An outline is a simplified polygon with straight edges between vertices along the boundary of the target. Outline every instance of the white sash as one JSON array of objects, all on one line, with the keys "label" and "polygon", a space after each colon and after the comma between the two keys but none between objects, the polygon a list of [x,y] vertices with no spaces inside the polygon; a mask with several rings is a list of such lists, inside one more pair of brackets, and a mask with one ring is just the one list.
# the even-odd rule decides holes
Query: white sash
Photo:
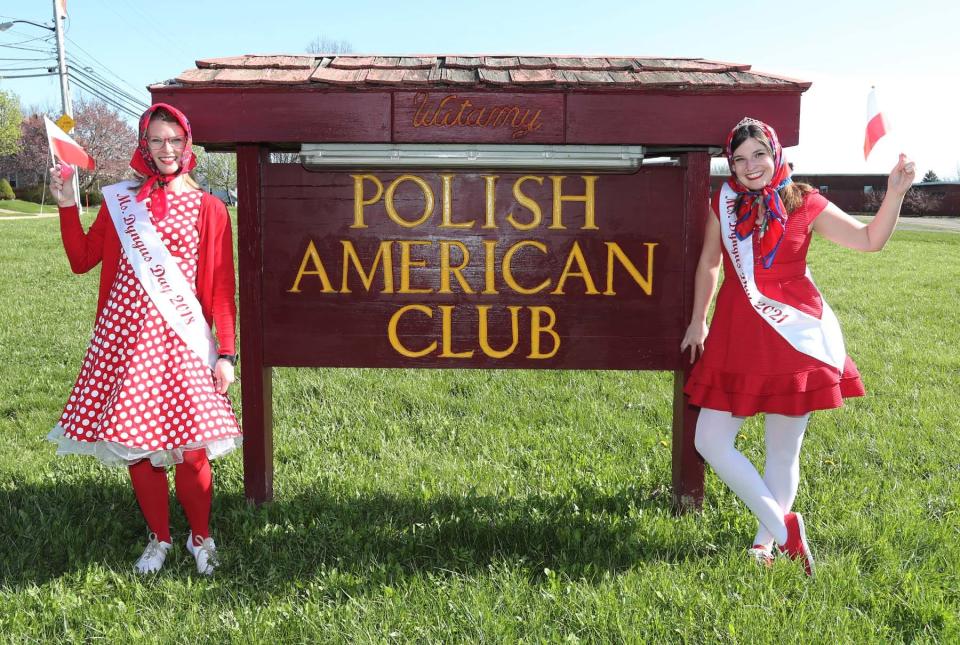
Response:
[{"label": "white sash", "polygon": [[193,352],[213,369],[217,359],[216,347],[211,330],[203,316],[201,306],[173,256],[169,252],[152,222],[145,202],[137,202],[135,198],[137,187],[135,182],[123,181],[103,188],[102,192],[122,246],[137,278],[163,318]]},{"label": "white sash", "polygon": [[[764,295],[759,290],[755,281],[753,243],[752,237],[742,241],[736,238],[736,207],[737,193],[725,182],[720,195],[720,212],[723,244],[735,269],[741,285],[755,311],[795,349],[834,367],[842,373],[846,355],[843,338],[837,318],[821,295],[822,311],[820,319]],[[812,277],[808,267],[804,276],[812,282]]]}]

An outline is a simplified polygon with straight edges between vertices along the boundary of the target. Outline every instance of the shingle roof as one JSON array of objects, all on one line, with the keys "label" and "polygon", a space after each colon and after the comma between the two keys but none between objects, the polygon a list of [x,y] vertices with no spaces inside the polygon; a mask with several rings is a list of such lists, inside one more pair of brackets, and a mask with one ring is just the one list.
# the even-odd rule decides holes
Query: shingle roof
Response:
[{"label": "shingle roof", "polygon": [[450,55],[394,56],[298,54],[294,55],[248,55],[198,60],[196,69],[187,70],[168,83],[186,87],[270,85],[365,88],[442,86],[529,89],[545,88],[641,90],[749,90],[801,92],[810,86],[809,82],[751,71],[751,66],[693,58],[550,56],[468,56]]}]

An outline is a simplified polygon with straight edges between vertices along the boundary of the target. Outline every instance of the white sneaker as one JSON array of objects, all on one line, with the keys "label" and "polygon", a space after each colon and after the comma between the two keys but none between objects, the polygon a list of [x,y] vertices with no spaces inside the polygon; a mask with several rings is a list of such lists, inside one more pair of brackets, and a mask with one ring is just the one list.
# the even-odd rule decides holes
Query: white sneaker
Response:
[{"label": "white sneaker", "polygon": [[213,574],[215,569],[219,564],[214,540],[210,537],[203,539],[198,536],[195,540],[191,531],[186,544],[187,550],[195,557],[198,574],[209,576]]},{"label": "white sneaker", "polygon": [[160,570],[164,563],[168,552],[171,547],[171,543],[158,541],[155,533],[150,533],[150,539],[140,558],[135,562],[134,567],[135,572],[142,574],[154,573]]}]

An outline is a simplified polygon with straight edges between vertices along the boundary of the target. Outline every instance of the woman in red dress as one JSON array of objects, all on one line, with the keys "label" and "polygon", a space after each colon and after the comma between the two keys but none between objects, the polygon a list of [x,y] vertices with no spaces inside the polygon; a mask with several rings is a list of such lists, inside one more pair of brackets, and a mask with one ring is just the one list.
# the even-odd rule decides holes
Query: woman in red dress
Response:
[{"label": "woman in red dress", "polygon": [[[139,180],[109,187],[129,196],[113,214],[105,201],[89,231],[84,232],[79,219],[70,167],[58,163],[51,171],[51,189],[59,204],[62,239],[73,272],[82,274],[101,264],[98,306],[92,339],[60,420],[47,438],[58,444],[58,454],[90,454],[108,465],[126,466],[151,535],[147,546],[134,566],[139,574],[159,571],[171,546],[166,466],[175,466],[175,490],[191,529],[186,546],[195,559],[198,573],[211,575],[217,563],[216,548],[208,528],[213,486],[209,460],[226,454],[241,444],[242,436],[226,392],[235,377],[235,284],[230,220],[222,201],[200,190],[188,173],[195,166],[189,121],[171,105],[151,105],[140,119],[138,145],[130,164]],[[215,328],[218,344],[214,346],[210,324]],[[190,305],[203,314],[190,317]]]},{"label": "woman in red dress", "polygon": [[[747,117],[730,132],[725,150],[732,175],[711,201],[711,215],[707,220],[704,243],[696,273],[693,315],[680,347],[696,362],[685,390],[693,404],[701,407],[695,438],[696,448],[719,476],[759,519],[759,529],[749,553],[767,565],[773,560],[773,542],[788,556],[802,561],[808,575],[812,575],[814,563],[801,515],[791,511],[798,487],[800,447],[811,411],[841,407],[843,399],[865,394],[856,366],[846,354],[837,319],[817,290],[806,267],[806,256],[813,231],[835,243],[860,251],[880,251],[893,233],[905,193],[913,183],[915,167],[902,153],[888,180],[888,191],[876,216],[868,225],[850,217],[808,185],[793,183],[774,129]],[[766,461],[763,476],[735,447],[735,438],[746,417],[765,412]],[[725,270],[708,336],[707,313],[717,282],[721,261]]]}]

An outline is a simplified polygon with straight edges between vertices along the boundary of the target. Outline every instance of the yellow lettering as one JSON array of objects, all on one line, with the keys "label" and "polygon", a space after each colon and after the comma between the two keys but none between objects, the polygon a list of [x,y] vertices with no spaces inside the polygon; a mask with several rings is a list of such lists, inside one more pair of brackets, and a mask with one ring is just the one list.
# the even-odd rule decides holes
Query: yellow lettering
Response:
[{"label": "yellow lettering", "polygon": [[496,289],[495,254],[496,240],[484,240],[483,243],[485,251],[485,287],[482,293],[486,295],[495,295],[499,293]]},{"label": "yellow lettering", "polygon": [[[547,359],[553,357],[559,350],[561,340],[559,334],[553,329],[557,321],[555,313],[552,308],[545,306],[533,306],[529,307],[531,314],[531,353],[526,357],[532,359]],[[546,333],[553,337],[553,348],[547,355],[541,352],[541,333]],[[541,321],[541,314],[545,313],[549,319],[549,324],[545,327]]]},{"label": "yellow lettering", "polygon": [[513,188],[513,195],[517,202],[531,211],[533,217],[528,223],[521,223],[515,220],[512,213],[508,213],[506,219],[516,230],[529,230],[538,226],[542,219],[542,212],[538,203],[534,200],[522,192],[521,188],[523,183],[531,179],[542,186],[543,181],[543,177],[537,176],[522,176],[515,181]]},{"label": "yellow lettering", "polygon": [[397,328],[401,317],[407,312],[412,310],[421,312],[432,318],[432,310],[425,305],[411,304],[398,309],[391,317],[388,326],[388,336],[390,344],[398,353],[409,358],[417,358],[425,356],[435,351],[437,344],[435,340],[423,350],[411,350],[405,347],[401,342],[397,333]]},{"label": "yellow lettering", "polygon": [[490,175],[484,176],[485,186],[485,222],[482,227],[490,229],[496,228],[495,217],[495,187],[498,176]]},{"label": "yellow lettering", "polygon": [[[393,181],[387,189],[385,199],[386,210],[389,217],[398,224],[406,228],[413,228],[423,223],[432,216],[434,205],[434,196],[432,190],[425,180],[415,175],[406,174],[398,177]],[[394,194],[399,185],[408,181],[413,182],[419,187],[423,194],[424,198],[424,211],[418,219],[411,221],[407,220],[400,216],[395,207],[394,202]]]},{"label": "yellow lettering", "polygon": [[401,260],[400,264],[401,278],[401,286],[398,293],[405,294],[414,294],[433,293],[432,287],[422,288],[415,288],[410,286],[410,268],[426,267],[426,260],[413,260],[411,257],[411,248],[416,245],[421,246],[429,246],[432,242],[421,240],[397,240],[401,250]]},{"label": "yellow lettering", "polygon": [[[442,240],[440,243],[440,262],[441,266],[440,281],[440,287],[437,293],[451,293],[450,282],[450,275],[453,274],[464,293],[472,294],[474,292],[462,274],[462,270],[469,264],[469,251],[466,245],[460,241],[452,240],[453,241]],[[460,252],[462,260],[457,266],[452,267],[450,260],[450,250],[452,246],[458,248]]]},{"label": "yellow lettering", "polygon": [[441,213],[441,228],[470,228],[474,225],[474,221],[456,223],[452,222],[452,180],[456,176],[444,173],[441,177],[442,192],[441,193],[442,198]]},{"label": "yellow lettering", "polygon": [[[593,280],[578,242],[574,241],[569,253],[565,266],[558,281],[556,289],[550,293],[560,296],[564,294],[563,288],[568,277],[581,277],[584,283],[586,295],[596,295],[600,293],[596,288]],[[571,270],[574,261],[577,265],[579,270],[575,271]]]},{"label": "yellow lettering", "polygon": [[457,353],[452,351],[452,314],[454,309],[454,305],[441,305],[440,307],[442,314],[442,351],[439,357],[446,358],[472,358],[474,351],[470,350]]},{"label": "yellow lettering", "polygon": [[637,269],[616,242],[605,242],[608,248],[607,261],[607,287],[603,295],[616,295],[613,287],[614,275],[614,259],[618,260],[634,280],[648,296],[652,295],[654,266],[654,250],[658,243],[643,243],[647,248],[647,277],[642,276]]},{"label": "yellow lettering", "polygon": [[[308,244],[295,280],[288,292],[293,293],[298,293],[301,291],[300,286],[300,282],[305,275],[315,275],[320,279],[323,293],[330,293],[335,292],[330,282],[314,242],[311,240]],[[314,270],[307,270],[308,263],[312,263]]]},{"label": "yellow lettering", "polygon": [[[366,228],[367,226],[364,222],[363,212],[364,206],[376,203],[380,199],[383,194],[383,186],[379,179],[373,175],[366,174],[362,175],[350,175],[354,180],[354,222],[349,228]],[[376,194],[369,200],[364,199],[364,180],[371,180],[376,186]]]},{"label": "yellow lettering", "polygon": [[509,248],[504,255],[502,262],[502,270],[503,278],[509,287],[518,293],[528,295],[535,294],[549,287],[550,283],[549,277],[534,288],[526,288],[518,284],[513,275],[511,263],[514,254],[521,248],[525,246],[531,246],[537,249],[543,254],[547,255],[547,248],[545,244],[534,240],[523,240],[516,243]]},{"label": "yellow lettering", "polygon": [[391,241],[381,241],[376,254],[372,262],[369,273],[364,272],[362,262],[351,241],[347,240],[340,240],[343,247],[342,268],[342,284],[341,293],[351,293],[348,283],[349,273],[351,262],[359,276],[366,291],[370,291],[374,277],[381,260],[383,260],[383,278],[384,284],[382,293],[393,293],[393,273],[391,247]]},{"label": "yellow lettering", "polygon": [[585,202],[585,215],[583,229],[597,229],[595,222],[595,184],[598,176],[584,175],[585,195],[562,195],[562,183],[566,176],[550,176],[553,183],[553,214],[550,229],[564,229],[562,222],[562,202]]},{"label": "yellow lettering", "polygon": [[517,346],[519,339],[518,326],[519,324],[518,313],[521,308],[520,306],[509,306],[511,322],[511,331],[512,343],[507,349],[500,351],[494,349],[489,345],[488,317],[489,305],[477,305],[477,309],[479,316],[479,344],[481,349],[486,356],[496,359],[501,359],[511,355]]}]

